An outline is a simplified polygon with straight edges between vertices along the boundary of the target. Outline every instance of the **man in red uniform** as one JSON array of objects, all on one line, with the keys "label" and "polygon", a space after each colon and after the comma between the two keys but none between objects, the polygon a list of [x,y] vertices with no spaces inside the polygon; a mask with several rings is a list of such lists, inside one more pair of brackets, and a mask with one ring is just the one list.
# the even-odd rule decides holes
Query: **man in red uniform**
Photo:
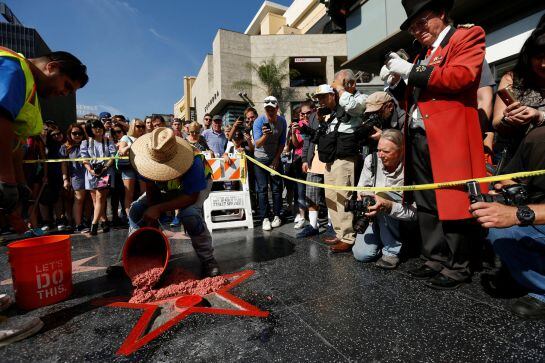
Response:
[{"label": "man in red uniform", "polygon": [[[406,93],[407,121],[405,125],[407,147],[406,172],[408,184],[422,184],[485,177],[484,156],[477,109],[477,92],[485,51],[485,34],[482,28],[470,25],[457,28],[450,25],[448,14],[454,0],[403,0],[402,3],[407,13],[407,19],[400,28],[410,32],[424,48],[413,63],[407,62],[394,53],[390,53],[386,66],[393,82],[405,81],[408,87]],[[416,279],[428,279],[429,286],[441,289],[454,289],[470,277],[469,263],[471,255],[471,242],[480,237],[479,228],[468,220],[471,216],[468,211],[469,203],[466,191],[461,188],[415,192],[414,196],[418,209],[418,218],[423,242],[422,254],[426,262],[421,266],[408,272]]]}]

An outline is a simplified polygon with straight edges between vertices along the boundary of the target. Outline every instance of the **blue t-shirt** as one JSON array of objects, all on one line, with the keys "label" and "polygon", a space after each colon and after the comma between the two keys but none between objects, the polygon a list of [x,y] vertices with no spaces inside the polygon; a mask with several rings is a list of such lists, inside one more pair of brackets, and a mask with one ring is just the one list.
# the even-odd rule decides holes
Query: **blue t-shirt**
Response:
[{"label": "blue t-shirt", "polygon": [[226,146],[228,141],[227,138],[223,132],[216,133],[212,129],[208,129],[203,132],[202,136],[206,141],[206,142],[210,148],[214,153],[216,158],[221,157],[225,151]]},{"label": "blue t-shirt", "polygon": [[269,159],[274,158],[279,148],[283,148],[286,142],[287,127],[287,123],[284,117],[280,116],[277,116],[276,124],[270,123],[265,115],[260,115],[255,121],[253,125],[253,133],[254,141],[260,139],[263,134],[262,130],[263,124],[268,122],[271,127],[272,133],[261,147],[256,147],[254,152],[255,158],[264,158]]},{"label": "blue t-shirt", "polygon": [[25,77],[19,61],[15,59],[7,57],[0,57],[0,109],[2,109],[4,116],[11,118],[14,121],[25,103],[26,93],[26,86]]},{"label": "blue t-shirt", "polygon": [[205,169],[201,157],[195,157],[192,165],[180,178],[167,182],[156,182],[155,185],[161,190],[165,192],[170,192],[176,195],[181,194],[188,195],[199,192],[207,188],[207,179],[205,175]]}]

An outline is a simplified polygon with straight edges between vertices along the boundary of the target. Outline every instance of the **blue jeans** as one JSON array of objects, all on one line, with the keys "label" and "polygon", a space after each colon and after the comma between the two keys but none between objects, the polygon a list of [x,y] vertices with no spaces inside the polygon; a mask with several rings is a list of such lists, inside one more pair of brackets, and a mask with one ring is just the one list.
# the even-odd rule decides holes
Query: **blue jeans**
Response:
[{"label": "blue jeans", "polygon": [[[282,194],[283,188],[282,177],[270,175],[268,171],[256,166],[254,170],[255,172],[259,208],[258,213],[258,219],[270,218],[270,208],[268,196],[268,187],[270,182],[272,192],[273,206],[273,210],[274,216],[280,216],[282,207]],[[256,159],[267,166],[272,163],[272,159]],[[282,173],[282,170],[277,170],[281,173]]]},{"label": "blue jeans", "polygon": [[[202,215],[202,209],[197,202],[196,204],[180,210],[178,217],[184,227],[185,231],[191,239],[193,247],[200,260],[204,262],[210,261],[214,259],[213,254],[212,239]],[[132,203],[129,212],[129,234],[141,227],[145,226],[143,216],[148,206],[146,194],[144,193],[139,199]]]},{"label": "blue jeans", "polygon": [[358,261],[367,262],[371,261],[377,257],[382,246],[382,254],[386,256],[398,256],[401,249],[400,234],[399,230],[401,221],[383,213],[378,213],[372,224],[371,223],[363,234],[358,234],[355,241],[352,251],[354,256]]},{"label": "blue jeans", "polygon": [[524,227],[518,226],[502,229],[490,229],[488,237],[496,253],[500,258],[502,262],[509,270],[514,279],[521,285],[530,291],[529,295],[541,301],[545,302],[545,225],[537,225]]}]

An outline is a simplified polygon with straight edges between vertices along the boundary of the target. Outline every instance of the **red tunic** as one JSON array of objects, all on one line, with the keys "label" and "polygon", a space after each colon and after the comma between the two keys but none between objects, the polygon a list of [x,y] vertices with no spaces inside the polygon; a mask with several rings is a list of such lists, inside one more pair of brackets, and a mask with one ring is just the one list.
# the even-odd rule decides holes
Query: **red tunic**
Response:
[{"label": "red tunic", "polygon": [[[460,28],[449,34],[443,43],[436,49],[427,66],[415,65],[409,76],[409,85],[422,88],[417,104],[423,118],[427,136],[434,182],[442,182],[483,177],[487,174],[485,169],[483,144],[477,109],[477,92],[485,51],[485,34],[483,28],[475,26],[468,28]],[[453,220],[470,218],[468,196],[465,188],[436,190],[437,207],[440,220]]]}]

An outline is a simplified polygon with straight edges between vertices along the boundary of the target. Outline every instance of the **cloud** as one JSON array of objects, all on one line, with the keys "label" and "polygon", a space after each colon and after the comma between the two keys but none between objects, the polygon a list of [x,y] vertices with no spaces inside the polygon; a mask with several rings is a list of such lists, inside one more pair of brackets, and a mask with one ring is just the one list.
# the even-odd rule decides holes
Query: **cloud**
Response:
[{"label": "cloud", "polygon": [[164,43],[170,46],[172,46],[176,45],[176,41],[173,40],[159,33],[156,29],[152,28],[149,28],[149,30],[153,35]]}]

